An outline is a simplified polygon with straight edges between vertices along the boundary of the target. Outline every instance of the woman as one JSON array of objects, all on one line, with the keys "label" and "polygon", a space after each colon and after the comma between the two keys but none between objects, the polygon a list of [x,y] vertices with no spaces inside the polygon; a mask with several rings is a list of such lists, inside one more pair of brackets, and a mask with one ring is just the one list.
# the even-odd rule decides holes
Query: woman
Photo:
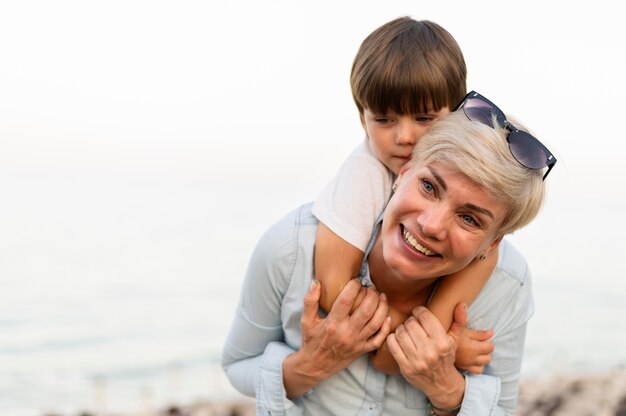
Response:
[{"label": "woman", "polygon": [[[516,403],[526,324],[533,311],[529,272],[522,257],[501,237],[529,223],[537,215],[544,196],[543,180],[556,161],[549,151],[531,135],[514,127],[494,104],[473,91],[462,102],[460,110],[438,120],[417,144],[411,161],[401,172],[396,182],[397,189],[374,232],[360,278],[346,286],[326,318],[318,317],[319,285],[311,281],[316,223],[308,205],[293,212],[265,233],[252,256],[237,313],[224,351],[223,362],[227,375],[235,387],[245,394],[256,395],[258,414],[391,414],[480,415],[513,413]],[[437,278],[459,270],[475,259],[483,259],[499,250],[498,267],[467,312],[470,327],[493,328],[495,352],[483,375],[462,374],[454,368],[454,351],[466,319],[464,307],[457,307],[454,326],[447,333],[424,306],[436,288]],[[365,353],[377,349],[386,338],[402,375],[387,375],[376,370]],[[389,320],[386,316],[388,303],[412,316],[389,336]]]}]

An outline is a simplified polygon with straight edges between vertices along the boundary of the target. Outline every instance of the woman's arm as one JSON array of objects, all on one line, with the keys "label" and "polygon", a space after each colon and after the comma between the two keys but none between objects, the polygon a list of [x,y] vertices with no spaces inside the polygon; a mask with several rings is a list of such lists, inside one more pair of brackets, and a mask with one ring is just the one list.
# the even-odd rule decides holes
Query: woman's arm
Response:
[{"label": "woman's arm", "polygon": [[297,260],[298,232],[297,223],[300,216],[300,211],[294,211],[269,229],[260,239],[251,256],[241,290],[239,303],[222,352],[222,365],[232,385],[244,395],[257,396],[259,383],[264,385],[263,391],[270,393],[274,396],[280,396],[283,388],[281,377],[271,377],[274,372],[280,373],[280,367],[285,357],[295,351],[295,346],[289,345],[286,341],[280,312],[285,295],[290,285],[294,266]]}]

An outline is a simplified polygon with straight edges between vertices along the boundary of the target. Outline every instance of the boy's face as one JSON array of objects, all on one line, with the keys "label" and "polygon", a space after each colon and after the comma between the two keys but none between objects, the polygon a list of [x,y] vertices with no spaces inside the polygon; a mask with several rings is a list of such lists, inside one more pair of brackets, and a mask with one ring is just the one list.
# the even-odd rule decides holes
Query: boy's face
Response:
[{"label": "boy's face", "polygon": [[413,149],[418,141],[437,118],[450,113],[449,107],[444,107],[437,111],[431,111],[425,114],[407,115],[398,115],[394,113],[376,114],[365,108],[361,116],[361,122],[367,136],[370,141],[373,152],[380,161],[397,176],[401,167],[410,160]]}]

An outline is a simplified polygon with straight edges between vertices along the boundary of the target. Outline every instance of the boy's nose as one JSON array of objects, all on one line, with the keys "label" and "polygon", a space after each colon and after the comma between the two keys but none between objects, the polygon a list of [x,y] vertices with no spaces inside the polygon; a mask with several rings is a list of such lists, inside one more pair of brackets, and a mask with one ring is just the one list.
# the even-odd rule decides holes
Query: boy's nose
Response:
[{"label": "boy's nose", "polygon": [[413,127],[408,125],[402,125],[402,124],[398,126],[398,130],[397,134],[396,143],[400,145],[416,145],[416,135]]}]

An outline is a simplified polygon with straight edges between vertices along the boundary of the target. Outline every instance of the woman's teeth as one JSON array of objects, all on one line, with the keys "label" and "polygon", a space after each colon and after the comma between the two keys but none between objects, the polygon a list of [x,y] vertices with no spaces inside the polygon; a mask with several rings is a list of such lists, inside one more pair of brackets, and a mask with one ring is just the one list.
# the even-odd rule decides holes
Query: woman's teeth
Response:
[{"label": "woman's teeth", "polygon": [[413,236],[409,233],[407,229],[403,227],[403,236],[405,241],[418,251],[428,256],[435,256],[436,254],[430,250],[420,245]]}]

